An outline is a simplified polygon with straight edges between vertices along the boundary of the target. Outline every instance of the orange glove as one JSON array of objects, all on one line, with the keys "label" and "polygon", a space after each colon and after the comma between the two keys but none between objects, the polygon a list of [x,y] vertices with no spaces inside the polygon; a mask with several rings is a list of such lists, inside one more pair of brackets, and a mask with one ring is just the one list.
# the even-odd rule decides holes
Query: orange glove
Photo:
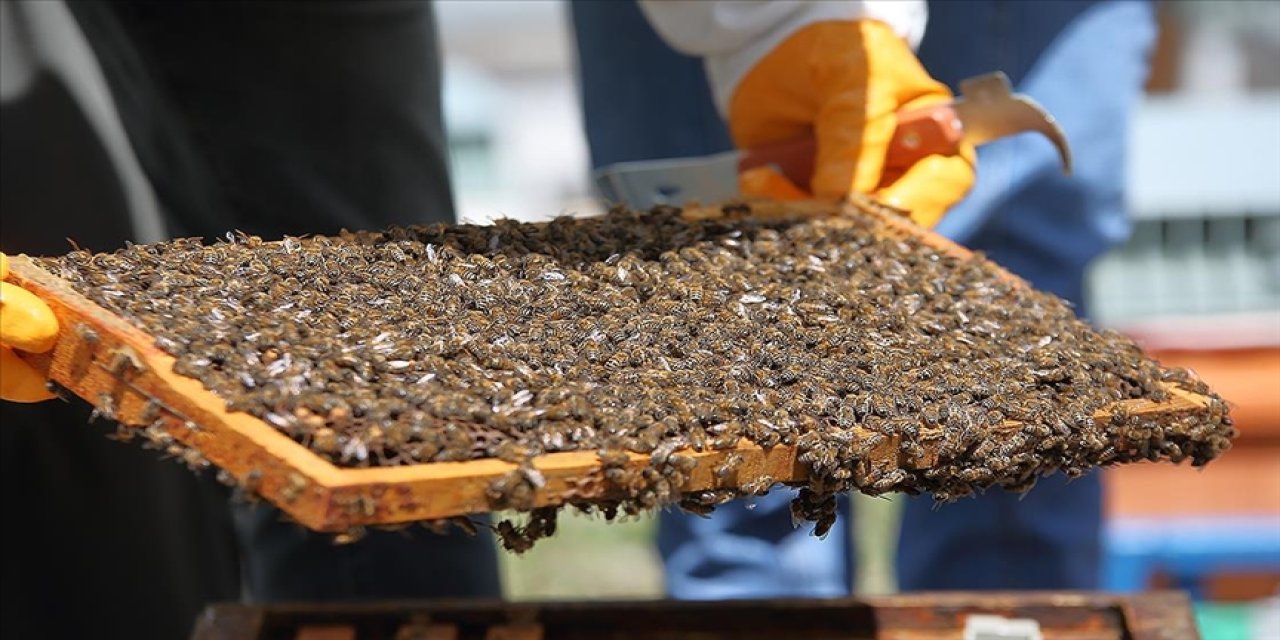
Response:
[{"label": "orange glove", "polygon": [[971,146],[963,146],[957,155],[928,155],[910,167],[885,167],[886,151],[895,131],[897,112],[951,101],[950,89],[927,74],[906,42],[881,21],[866,20],[819,22],[798,30],[757,63],[740,82],[729,105],[729,130],[738,149],[751,149],[815,134],[818,143],[812,184],[796,186],[777,172],[756,169],[743,174],[740,185],[745,195],[786,199],[810,195],[825,199],[842,199],[852,192],[869,193],[888,204],[907,210],[917,223],[930,228],[969,191],[974,180],[975,153]]},{"label": "orange glove", "polygon": [[[54,346],[59,329],[58,321],[48,306],[31,292],[9,282],[0,282],[0,399],[17,402],[36,402],[54,398],[45,386],[46,378],[17,356],[12,349],[36,353],[46,352]],[[8,277],[8,262],[4,254],[0,253],[0,281]]]}]

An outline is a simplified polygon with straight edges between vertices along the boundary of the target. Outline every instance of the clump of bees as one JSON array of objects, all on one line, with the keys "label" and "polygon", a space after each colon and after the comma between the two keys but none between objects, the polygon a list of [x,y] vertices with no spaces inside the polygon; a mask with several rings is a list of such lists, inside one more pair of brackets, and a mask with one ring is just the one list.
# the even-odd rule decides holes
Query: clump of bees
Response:
[{"label": "clump of bees", "polygon": [[[885,229],[873,216],[758,218],[739,205],[715,219],[693,221],[668,207],[533,224],[504,220],[490,226],[440,225],[271,241],[233,233],[216,244],[184,239],[99,254],[77,251],[42,263],[92,300],[150,333],[177,361],[177,372],[200,380],[232,409],[253,414],[337,465],[356,468],[498,457],[521,465],[489,490],[494,508],[529,510],[543,479],[528,461],[545,452],[599,450],[603,477],[620,498],[595,507],[607,517],[675,504],[702,514],[736,495],[768,492],[772,478],[744,478],[736,491],[682,492],[695,461],[680,452],[736,448],[740,442],[795,446],[811,477],[792,510],[822,534],[834,519],[835,495],[842,491],[929,493],[947,501],[995,486],[1023,491],[1048,472],[1080,474],[1100,465],[1144,459],[1204,464],[1226,450],[1234,433],[1224,403],[1189,372],[1163,369],[1123,335],[1091,329],[1063,300],[1015,282],[982,256],[956,257]],[[1093,416],[1123,400],[1166,400],[1170,381],[1211,399],[1209,414],[1153,419],[1115,411],[1104,421]],[[538,509],[525,525],[499,524],[498,533],[517,551],[554,530],[554,510]],[[868,465],[867,452],[886,446],[898,449],[896,467]],[[640,471],[624,467],[625,451],[650,454],[650,466]],[[713,471],[720,480],[737,477],[733,455]]]}]

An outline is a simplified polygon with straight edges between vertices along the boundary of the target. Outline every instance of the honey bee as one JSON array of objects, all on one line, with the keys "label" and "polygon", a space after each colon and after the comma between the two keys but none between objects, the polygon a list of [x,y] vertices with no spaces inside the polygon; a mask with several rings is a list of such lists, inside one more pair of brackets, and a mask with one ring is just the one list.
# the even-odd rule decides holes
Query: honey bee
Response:
[{"label": "honey bee", "polygon": [[332,540],[334,545],[344,545],[353,544],[363,539],[367,534],[367,529],[362,526],[358,526],[350,528],[343,532],[334,536]]},{"label": "honey bee", "polygon": [[287,503],[294,503],[301,495],[302,491],[306,489],[308,483],[305,478],[300,475],[292,472],[287,479],[287,483],[281,487],[280,492],[281,498]]},{"label": "honey bee", "polygon": [[745,495],[764,495],[776,484],[772,476],[766,475],[762,475],[738,487],[739,492]]},{"label": "honey bee", "polygon": [[89,418],[90,423],[100,417],[110,420],[115,420],[117,415],[115,398],[109,393],[103,392],[98,394],[98,398]]}]

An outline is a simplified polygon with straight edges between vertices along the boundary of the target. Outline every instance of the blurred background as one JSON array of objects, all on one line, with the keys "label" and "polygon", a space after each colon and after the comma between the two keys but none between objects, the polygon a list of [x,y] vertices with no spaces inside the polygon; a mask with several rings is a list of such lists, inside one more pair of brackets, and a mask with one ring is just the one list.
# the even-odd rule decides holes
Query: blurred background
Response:
[{"label": "blurred background", "polygon": [[[1231,402],[1241,435],[1234,450],[1204,471],[1166,465],[1136,465],[1107,471],[1106,588],[1123,592],[1167,585],[1189,590],[1199,603],[1198,613],[1207,638],[1280,638],[1280,288],[1280,2],[1204,0],[1160,3],[1162,34],[1143,105],[1136,118],[1127,173],[1135,228],[1129,244],[1100,261],[1091,273],[1089,295],[1095,321],[1134,336],[1168,365],[1191,367]],[[563,214],[586,215],[601,212],[589,191],[587,154],[574,78],[574,49],[564,1],[445,1],[436,4],[446,63],[446,114],[459,212],[465,221],[482,223],[501,217],[534,220]],[[520,558],[504,554],[508,593],[516,599],[653,597],[661,594],[661,569],[652,547],[652,519],[610,525],[575,517],[562,524],[563,531]],[[894,590],[890,560],[896,533],[896,501],[858,498],[857,546],[859,593],[886,593]]]}]

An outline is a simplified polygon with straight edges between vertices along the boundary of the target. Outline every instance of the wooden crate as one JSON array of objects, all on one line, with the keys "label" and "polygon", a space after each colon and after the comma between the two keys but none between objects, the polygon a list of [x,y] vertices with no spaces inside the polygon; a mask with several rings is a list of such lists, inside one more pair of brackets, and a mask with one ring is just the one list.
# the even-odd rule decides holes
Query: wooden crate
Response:
[{"label": "wooden crate", "polygon": [[[339,468],[251,414],[226,411],[224,402],[196,380],[173,373],[174,358],[154,346],[154,338],[75,292],[69,284],[44,271],[24,255],[11,258],[11,279],[48,302],[64,327],[57,344],[49,354],[23,356],[53,380],[126,426],[160,428],[311,529],[338,533],[362,525],[388,525],[491,511],[486,492],[491,483],[518,467],[495,459],[376,468]],[[737,487],[753,479],[768,476],[778,482],[801,483],[808,475],[793,446],[779,446],[767,450],[745,441],[734,450],[682,452],[698,461],[682,491]],[[534,499],[538,506],[603,499],[618,493],[604,478],[595,452],[547,453],[532,462],[547,480]],[[916,237],[942,252],[964,257],[970,252],[909,222],[893,210],[865,202],[844,204],[809,202],[752,204],[752,215],[763,217],[806,215],[869,215],[881,219],[891,234]],[[894,468],[927,468],[937,459],[929,453],[917,461],[900,454],[897,438],[889,438],[870,449],[854,477],[856,483]],[[1125,402],[1128,414],[1173,416],[1207,411],[1207,399],[1170,385],[1171,400],[1158,405],[1145,401]],[[712,470],[735,452],[744,460],[735,473],[719,479]],[[720,215],[720,207],[690,208],[684,213],[690,220]],[[629,454],[631,468],[648,466],[647,455]],[[1012,432],[1022,426],[1010,421],[1002,428]],[[857,437],[871,439],[872,432],[859,429]],[[1094,419],[1106,420],[1110,412],[1102,411]]]},{"label": "wooden crate", "polygon": [[[381,603],[337,605],[273,605],[264,607],[236,604],[211,606],[198,620],[191,640],[455,640],[579,640],[708,640],[714,638],[753,640],[802,638],[828,640],[962,640],[967,628],[981,624],[974,616],[996,616],[1024,627],[1033,622],[1043,640],[1193,640],[1199,637],[1188,597],[1178,592],[1157,592],[1124,596],[1090,593],[931,593],[855,599],[729,601],[714,602],[662,601],[547,603],[477,602]],[[1025,634],[976,636],[982,638],[1030,639]]]}]

